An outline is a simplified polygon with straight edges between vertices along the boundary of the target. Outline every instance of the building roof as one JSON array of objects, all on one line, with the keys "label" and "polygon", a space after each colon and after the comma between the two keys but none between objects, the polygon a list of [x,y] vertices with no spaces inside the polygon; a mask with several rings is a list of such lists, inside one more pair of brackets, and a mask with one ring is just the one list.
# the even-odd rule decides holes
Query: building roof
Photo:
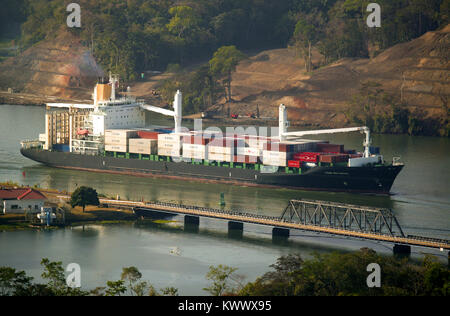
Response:
[{"label": "building roof", "polygon": [[30,188],[8,189],[2,189],[4,188],[0,189],[0,200],[35,200],[46,199],[46,197],[40,192],[36,190]]}]

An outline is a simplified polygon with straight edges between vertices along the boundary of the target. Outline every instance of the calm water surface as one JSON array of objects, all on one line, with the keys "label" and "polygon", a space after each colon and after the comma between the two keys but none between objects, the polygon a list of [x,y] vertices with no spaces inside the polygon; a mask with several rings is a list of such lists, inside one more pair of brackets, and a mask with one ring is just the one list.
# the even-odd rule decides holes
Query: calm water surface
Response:
[{"label": "calm water surface", "polygon": [[[36,139],[38,134],[44,132],[44,107],[35,107],[0,105],[0,182],[9,180],[22,184],[72,191],[79,185],[93,186],[98,192],[111,196],[119,195],[125,199],[136,199],[155,200],[216,207],[220,198],[220,192],[224,192],[228,209],[244,209],[268,215],[279,215],[289,200],[295,198],[303,198],[325,200],[391,208],[407,234],[421,235],[450,239],[450,189],[448,184],[450,177],[450,139],[438,138],[383,135],[373,135],[374,146],[380,146],[386,160],[391,160],[393,156],[399,156],[406,165],[394,184],[391,196],[373,196],[339,193],[306,192],[283,189],[265,189],[161,179],[95,173],[49,168],[22,157],[19,152],[21,139]],[[208,284],[204,277],[210,265],[226,264],[239,268],[238,272],[251,280],[269,270],[269,266],[281,255],[297,251],[307,257],[312,251],[330,251],[329,244],[335,249],[358,248],[364,244],[341,239],[315,238],[308,236],[295,236],[285,245],[272,245],[269,231],[257,226],[246,225],[244,229],[244,240],[228,239],[225,223],[210,220],[201,222],[200,233],[196,234],[185,232],[176,224],[166,227],[126,225],[112,226],[92,226],[46,232],[16,232],[0,233],[0,265],[7,265],[26,270],[37,278],[40,273],[40,258],[47,257],[66,263],[75,262],[81,264],[84,282],[83,286],[91,288],[103,284],[108,280],[120,278],[121,267],[135,265],[143,272],[145,278],[158,287],[173,286],[180,289],[181,294],[192,295],[206,294],[201,289]],[[362,149],[363,134],[351,134],[326,136],[329,141],[346,144],[346,148]],[[172,125],[171,121],[155,117],[150,123]],[[384,245],[372,244],[373,248],[382,251],[388,251]]]}]

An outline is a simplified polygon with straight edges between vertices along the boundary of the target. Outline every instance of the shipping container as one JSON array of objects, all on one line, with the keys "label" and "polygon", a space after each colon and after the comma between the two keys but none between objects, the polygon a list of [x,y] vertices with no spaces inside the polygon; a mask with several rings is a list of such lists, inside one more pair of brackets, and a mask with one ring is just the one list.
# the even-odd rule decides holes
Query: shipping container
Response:
[{"label": "shipping container", "polygon": [[317,152],[330,153],[344,153],[344,145],[340,145],[325,143],[319,143],[317,144],[316,145],[316,150]]},{"label": "shipping container", "polygon": [[262,150],[259,149],[254,147],[243,147],[245,148],[240,147],[238,149],[237,147],[236,154],[239,155],[250,156],[254,156],[258,157],[262,155]]},{"label": "shipping container", "polygon": [[212,153],[208,152],[208,160],[211,161],[227,162],[231,162],[233,159],[233,155],[228,154]]},{"label": "shipping container", "polygon": [[301,168],[301,162],[296,160],[289,160],[288,163],[288,167],[299,168]]},{"label": "shipping container", "polygon": [[211,140],[210,138],[201,136],[187,135],[188,136],[183,136],[182,142],[185,144],[194,144],[203,145],[207,145]]},{"label": "shipping container", "polygon": [[112,136],[105,136],[105,144],[108,145],[114,145],[127,146],[129,143],[129,138],[124,137]]},{"label": "shipping container", "polygon": [[332,163],[347,162],[349,158],[349,156],[345,154],[330,154],[328,155],[320,155],[319,161],[322,163]]},{"label": "shipping container", "polygon": [[138,131],[137,133],[138,137],[145,139],[151,139],[158,140],[158,136],[159,134],[158,132],[150,131]]},{"label": "shipping container", "polygon": [[105,151],[114,152],[120,152],[124,153],[128,152],[128,146],[124,145],[111,145],[105,144]]},{"label": "shipping container", "polygon": [[317,163],[321,154],[320,153],[308,152],[303,152],[301,153],[297,153],[293,155],[293,160],[296,160],[304,162],[310,162]]},{"label": "shipping container", "polygon": [[211,154],[215,154],[228,155],[233,156],[235,152],[235,148],[233,147],[228,147],[216,146],[210,145],[213,143],[210,143],[207,147],[208,153]]},{"label": "shipping container", "polygon": [[162,148],[158,147],[158,155],[162,156],[179,157],[181,156],[180,152],[182,151],[180,149],[166,148]]},{"label": "shipping container", "polygon": [[233,162],[238,163],[255,164],[258,162],[258,157],[254,156],[242,155],[238,155],[233,157]]},{"label": "shipping container", "polygon": [[209,146],[216,147],[245,147],[245,143],[244,140],[240,139],[235,139],[227,137],[225,138],[214,138],[209,142]]},{"label": "shipping container", "polygon": [[112,137],[122,138],[126,138],[137,137],[137,132],[136,130],[122,129],[107,129],[109,130],[105,130],[105,138]]}]

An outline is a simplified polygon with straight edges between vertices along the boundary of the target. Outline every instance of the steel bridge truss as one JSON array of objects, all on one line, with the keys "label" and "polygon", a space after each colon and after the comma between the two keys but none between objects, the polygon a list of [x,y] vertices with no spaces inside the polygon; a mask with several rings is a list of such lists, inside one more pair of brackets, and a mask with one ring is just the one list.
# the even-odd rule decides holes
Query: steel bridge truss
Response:
[{"label": "steel bridge truss", "polygon": [[380,234],[395,237],[405,237],[403,232],[396,218],[391,210],[387,209],[363,207],[345,204],[330,202],[306,200],[291,200],[281,215],[280,220],[311,226],[317,226],[350,231],[355,231],[363,233]]}]

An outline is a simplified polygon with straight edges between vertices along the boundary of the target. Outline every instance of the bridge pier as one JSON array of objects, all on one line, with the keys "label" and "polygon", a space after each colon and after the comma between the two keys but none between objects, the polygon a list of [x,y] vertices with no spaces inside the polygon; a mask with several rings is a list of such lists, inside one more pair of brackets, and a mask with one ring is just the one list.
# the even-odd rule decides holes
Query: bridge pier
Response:
[{"label": "bridge pier", "polygon": [[198,233],[199,231],[199,223],[200,221],[198,216],[185,215],[184,218],[184,230],[190,232]]},{"label": "bridge pier", "polygon": [[395,244],[393,248],[394,255],[409,256],[411,253],[411,246],[407,245],[405,245]]},{"label": "bridge pier", "polygon": [[286,243],[289,238],[290,234],[290,230],[289,229],[274,227],[272,230],[272,241],[275,243]]},{"label": "bridge pier", "polygon": [[228,235],[230,238],[241,239],[243,238],[243,230],[244,224],[241,222],[229,221],[228,224]]}]

